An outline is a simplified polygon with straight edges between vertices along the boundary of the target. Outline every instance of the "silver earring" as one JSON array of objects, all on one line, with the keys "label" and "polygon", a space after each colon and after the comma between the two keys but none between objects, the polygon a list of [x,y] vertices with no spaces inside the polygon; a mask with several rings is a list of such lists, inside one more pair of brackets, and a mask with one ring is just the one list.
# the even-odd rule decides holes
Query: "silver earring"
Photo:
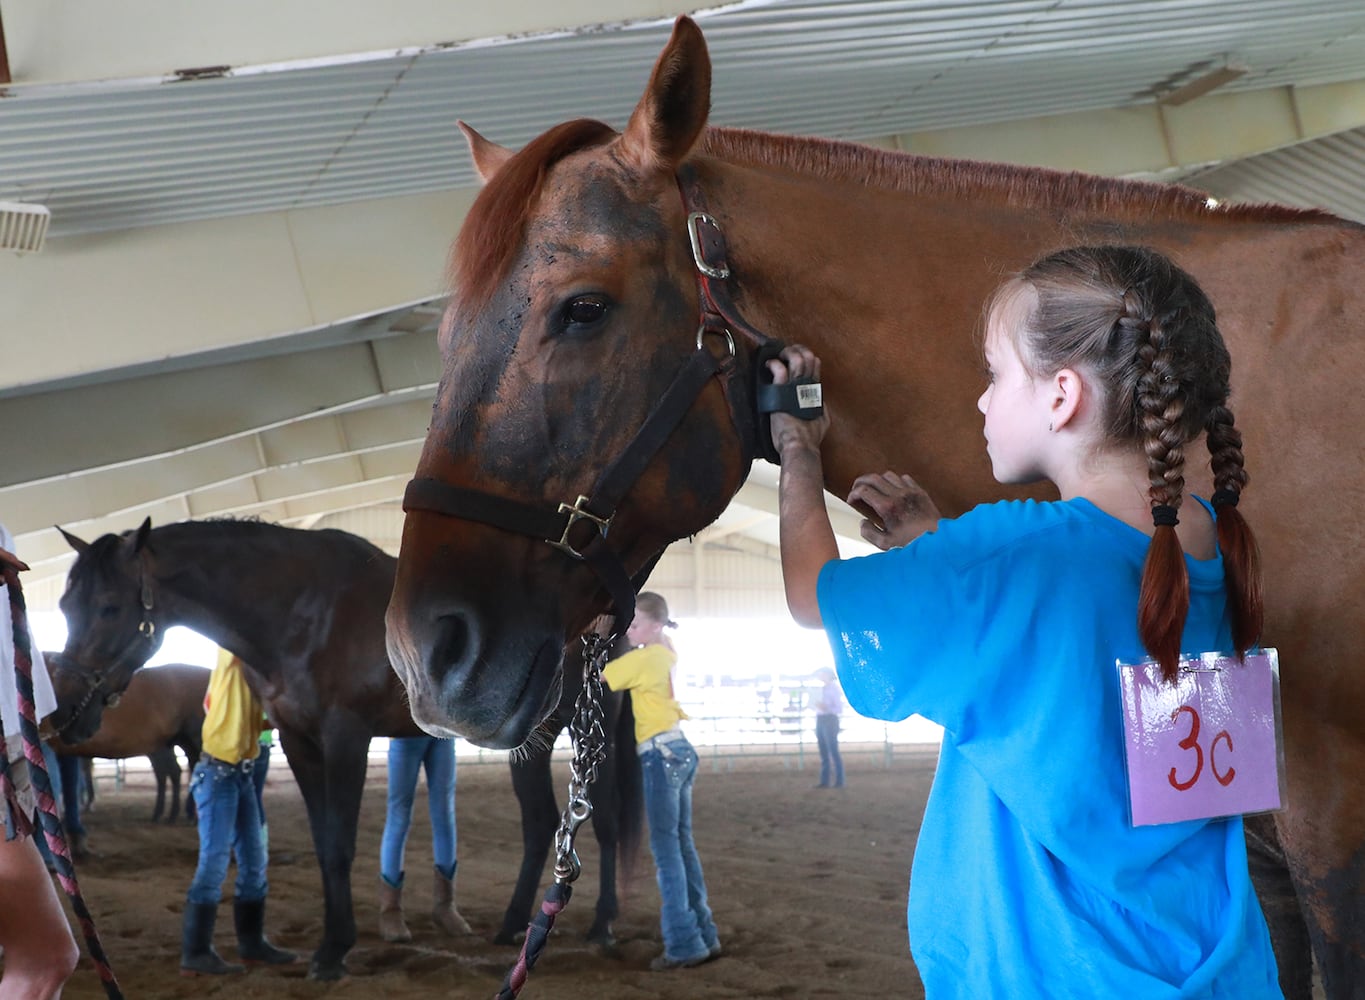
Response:
[{"label": "silver earring", "polygon": [[1049,422],[1048,431],[1049,433],[1053,432],[1054,428],[1053,424]]}]

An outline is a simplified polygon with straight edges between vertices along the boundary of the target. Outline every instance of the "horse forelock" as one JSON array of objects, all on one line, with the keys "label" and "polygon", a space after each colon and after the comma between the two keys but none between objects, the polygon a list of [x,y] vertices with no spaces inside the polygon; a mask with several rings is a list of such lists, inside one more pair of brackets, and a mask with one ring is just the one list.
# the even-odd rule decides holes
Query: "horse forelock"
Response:
[{"label": "horse forelock", "polygon": [[1061,207],[1083,211],[1158,214],[1173,218],[1228,218],[1246,221],[1320,223],[1340,223],[1344,220],[1325,211],[1270,204],[1210,203],[1208,194],[1180,185],[1108,178],[1089,174],[990,162],[934,157],[880,149],[844,141],[780,135],[751,130],[710,127],[704,135],[702,151],[727,162],[787,169],[809,176],[834,180],[853,180],[871,187],[913,194],[941,194],[951,197],[992,197],[1011,205]]},{"label": "horse forelock", "polygon": [[618,133],[605,123],[591,119],[577,119],[555,126],[529,143],[502,166],[474,201],[452,249],[451,278],[461,309],[466,315],[477,313],[487,306],[499,281],[508,273],[522,240],[528,216],[543,185],[548,169],[561,159],[577,151],[601,145],[616,137]]}]

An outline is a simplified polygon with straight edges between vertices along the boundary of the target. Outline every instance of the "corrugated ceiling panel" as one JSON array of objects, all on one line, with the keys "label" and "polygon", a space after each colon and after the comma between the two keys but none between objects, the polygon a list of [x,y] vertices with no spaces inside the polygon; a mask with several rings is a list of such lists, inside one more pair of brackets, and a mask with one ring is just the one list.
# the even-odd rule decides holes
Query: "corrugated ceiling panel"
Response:
[{"label": "corrugated ceiling panel", "polygon": [[[464,118],[497,141],[516,146],[565,117],[593,116],[621,126],[641,91],[669,26],[651,25],[205,80],[150,85],[145,82],[42,89],[11,88],[0,104],[0,199],[40,201],[53,209],[50,236],[389,196],[475,183],[454,120]],[[853,138],[1131,104],[1187,80],[1227,57],[1244,61],[1251,71],[1227,89],[1365,78],[1365,5],[1358,0],[1015,0],[992,2],[888,0],[875,3],[782,2],[719,13],[703,20],[714,65],[713,122],[779,131]]]},{"label": "corrugated ceiling panel", "polygon": [[1278,202],[1302,207],[1323,208],[1365,225],[1365,130],[1355,130],[1222,167],[1200,172],[1186,178],[1185,182],[1228,200]]}]

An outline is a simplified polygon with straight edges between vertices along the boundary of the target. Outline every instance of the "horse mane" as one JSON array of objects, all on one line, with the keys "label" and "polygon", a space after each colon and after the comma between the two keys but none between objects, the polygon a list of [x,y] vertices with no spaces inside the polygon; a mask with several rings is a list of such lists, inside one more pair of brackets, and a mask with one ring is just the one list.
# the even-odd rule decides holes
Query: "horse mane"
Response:
[{"label": "horse mane", "polygon": [[[785,169],[818,178],[859,181],[869,187],[912,194],[939,194],[954,197],[993,197],[1015,206],[1058,205],[1099,214],[1121,211],[1178,218],[1303,223],[1340,223],[1345,220],[1326,211],[1271,204],[1211,203],[1208,195],[1190,187],[990,162],[934,157],[879,149],[845,141],[785,135],[745,129],[707,127],[699,151],[728,162]],[[550,167],[574,152],[605,144],[619,134],[609,126],[594,119],[576,119],[559,124],[534,139],[501,167],[474,201],[454,243],[449,264],[450,278],[465,311],[478,312],[487,305],[500,281],[509,272],[523,237],[525,226]]]},{"label": "horse mane", "polygon": [[544,181],[548,168],[571,153],[602,144],[617,136],[617,132],[602,122],[590,119],[575,119],[556,126],[536,138],[507,161],[489,181],[471,207],[453,246],[450,268],[453,283],[465,309],[476,313],[488,303],[497,284],[509,270],[520,243],[528,216]]},{"label": "horse mane", "polygon": [[913,194],[935,193],[967,197],[989,194],[1013,206],[1058,205],[1102,214],[1119,210],[1197,219],[1225,218],[1246,221],[1316,223],[1338,223],[1345,221],[1329,212],[1271,204],[1219,203],[1211,207],[1208,194],[1180,185],[1099,177],[1095,175],[989,162],[935,157],[880,149],[843,141],[783,135],[743,129],[709,127],[704,136],[703,151],[725,161],[787,169],[818,178],[858,180],[870,187]]}]

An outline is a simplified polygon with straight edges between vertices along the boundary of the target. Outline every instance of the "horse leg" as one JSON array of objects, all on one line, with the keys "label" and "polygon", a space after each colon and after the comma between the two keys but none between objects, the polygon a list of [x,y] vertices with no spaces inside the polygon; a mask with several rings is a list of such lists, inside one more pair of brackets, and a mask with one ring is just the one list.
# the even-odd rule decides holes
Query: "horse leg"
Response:
[{"label": "horse leg", "polygon": [[630,858],[622,856],[633,826],[628,811],[640,802],[639,780],[635,780],[635,794],[629,794],[629,786],[622,781],[629,776],[626,769],[636,765],[633,711],[626,710],[628,696],[622,692],[607,692],[603,698],[604,730],[607,741],[607,754],[599,765],[597,779],[589,788],[589,797],[593,805],[592,818],[593,830],[599,846],[600,865],[599,894],[594,921],[588,932],[588,940],[606,954],[614,957],[619,954],[612,924],[620,912],[617,890],[619,868],[629,868]]},{"label": "horse leg", "polygon": [[171,789],[170,808],[166,823],[175,823],[179,817],[181,798],[181,769],[173,746],[167,746],[168,773]]},{"label": "horse leg", "polygon": [[333,719],[324,722],[321,746],[306,735],[280,726],[281,742],[305,800],[323,884],[325,913],[323,938],[310,962],[309,978],[326,981],[337,980],[347,973],[344,958],[354,945],[356,934],[350,879],[370,735],[358,722]]},{"label": "horse leg", "polygon": [[1286,741],[1286,766],[1289,778],[1289,808],[1275,815],[1275,822],[1298,896],[1303,902],[1309,932],[1327,1000],[1365,1000],[1365,843],[1365,806],[1358,795],[1343,794],[1340,782],[1365,770],[1365,747],[1338,727],[1322,725],[1320,718],[1328,714],[1319,706],[1315,712],[1284,700],[1284,730],[1297,734],[1294,742]]},{"label": "horse leg", "polygon": [[[156,788],[156,800],[151,822],[158,822],[165,810],[166,785],[170,779],[172,768],[176,773],[176,793],[178,797],[178,764],[175,760],[173,748],[168,747],[160,747],[148,756],[155,776]],[[167,761],[167,754],[170,758],[170,762]]]},{"label": "horse leg", "polygon": [[502,925],[494,939],[496,944],[516,945],[524,938],[559,818],[553,785],[549,751],[535,753],[521,761],[513,760],[510,765],[513,789],[520,807],[523,842],[523,859],[512,897],[505,912]]},{"label": "horse leg", "polygon": [[614,756],[610,754],[599,766],[597,780],[589,787],[589,798],[592,804],[592,826],[599,848],[599,893],[594,920],[587,934],[588,942],[613,958],[619,953],[612,925],[619,913],[617,894],[617,875],[619,798],[617,794]]},{"label": "horse leg", "polygon": [[92,812],[95,800],[95,784],[93,772],[93,758],[85,757],[80,760],[84,780],[81,785],[80,792],[82,809]]},{"label": "horse leg", "polygon": [[1289,872],[1287,861],[1275,830],[1273,819],[1268,816],[1251,816],[1244,823],[1250,874],[1267,923],[1278,967],[1280,987],[1285,1000],[1312,1000],[1313,959],[1307,924]]}]

